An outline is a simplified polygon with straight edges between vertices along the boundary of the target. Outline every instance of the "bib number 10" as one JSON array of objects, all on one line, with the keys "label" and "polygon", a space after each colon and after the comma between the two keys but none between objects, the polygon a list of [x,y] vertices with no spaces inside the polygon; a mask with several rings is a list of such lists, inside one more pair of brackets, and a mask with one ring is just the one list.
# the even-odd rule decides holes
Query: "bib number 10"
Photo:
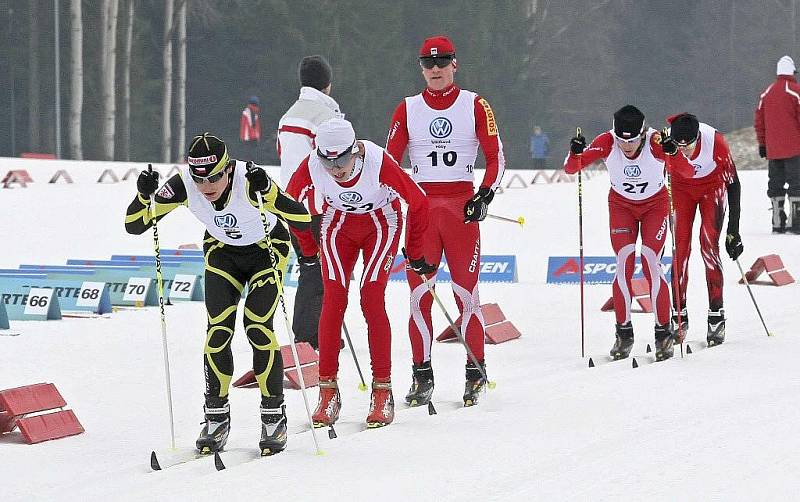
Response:
[{"label": "bib number 10", "polygon": [[[454,166],[457,161],[457,152],[451,151],[449,152],[443,152],[441,156],[441,160],[445,166],[450,167]],[[431,167],[437,167],[439,162],[439,152],[433,151],[425,157],[431,158]]]}]

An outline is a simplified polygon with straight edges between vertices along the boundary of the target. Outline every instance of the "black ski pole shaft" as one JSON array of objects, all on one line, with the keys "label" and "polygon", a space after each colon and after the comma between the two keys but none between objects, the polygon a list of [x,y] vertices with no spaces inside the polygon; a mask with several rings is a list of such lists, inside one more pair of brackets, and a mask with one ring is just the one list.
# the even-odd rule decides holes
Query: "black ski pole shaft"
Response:
[{"label": "black ski pole shaft", "polygon": [[[584,299],[584,260],[583,237],[582,210],[582,165],[577,174],[578,190],[578,212],[579,234],[579,247],[580,301],[580,317],[581,339],[581,358],[585,357],[585,319],[584,312],[585,308]],[[576,136],[580,137],[582,132],[580,127],[576,127]]]},{"label": "black ski pole shaft", "polygon": [[162,339],[162,348],[164,360],[167,401],[170,422],[171,444],[171,448],[175,450],[175,434],[173,405],[171,387],[171,380],[166,325],[164,293],[164,284],[161,263],[159,236],[157,226],[157,214],[155,201],[155,197],[151,195],[150,200],[150,207],[152,222],[154,249],[156,269],[157,289],[159,302]]},{"label": "black ski pole shaft", "polygon": [[343,322],[342,326],[344,334],[355,364],[357,370],[360,378],[359,390],[363,391],[367,391],[367,386],[364,379],[363,374],[354,349],[349,332],[345,323]]},{"label": "black ski pole shaft", "polygon": [[[487,382],[487,387],[491,389],[496,388],[496,383],[489,380],[483,367],[479,363],[476,357],[468,345],[463,335],[460,330],[456,325],[436,293],[428,278],[424,275],[420,275],[433,298],[445,316],[448,322],[450,327],[457,337],[460,342],[464,347],[470,361],[474,364],[481,374],[482,378]],[[403,255],[407,262],[409,261],[405,248],[402,248]]]},{"label": "black ski pole shaft", "polygon": [[677,248],[675,234],[675,216],[672,192],[671,187],[671,176],[667,172],[666,180],[666,184],[669,202],[669,211],[668,220],[672,243],[672,257],[673,261],[672,272],[673,297],[677,310],[678,336],[679,336],[681,357],[684,358],[684,349],[683,345],[685,336],[683,332],[682,317],[680,267],[676,266],[679,262],[676,252]]},{"label": "black ski pole shaft", "polygon": [[740,272],[743,281],[747,288],[749,295],[751,299],[763,326],[768,337],[774,335],[768,330],[763,317],[758,306],[755,298],[753,294],[749,283],[739,261],[737,256],[735,260]]}]

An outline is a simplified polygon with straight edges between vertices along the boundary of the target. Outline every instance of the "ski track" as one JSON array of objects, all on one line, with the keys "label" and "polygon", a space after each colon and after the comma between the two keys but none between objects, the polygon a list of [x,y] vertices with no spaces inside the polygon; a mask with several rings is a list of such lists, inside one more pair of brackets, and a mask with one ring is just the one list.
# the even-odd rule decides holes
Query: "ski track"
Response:
[{"label": "ski track", "polygon": [[[35,445],[23,445],[17,433],[0,436],[2,500],[207,500],[213,493],[231,501],[288,497],[305,501],[335,495],[344,500],[713,500],[783,500],[796,498],[796,473],[800,467],[800,374],[797,370],[800,343],[794,335],[800,318],[796,310],[797,284],[779,288],[752,286],[773,337],[766,336],[744,287],[735,284],[739,270],[723,253],[728,336],[723,345],[681,357],[677,346],[673,360],[632,369],[630,359],[588,368],[588,357],[606,357],[613,342],[613,316],[598,309],[610,295],[610,285],[586,285],[585,359],[580,357],[579,288],[544,284],[548,255],[577,255],[576,185],[565,183],[499,193],[490,207],[494,214],[526,217],[525,229],[488,220],[482,227],[484,254],[517,254],[520,271],[518,284],[482,284],[482,302],[498,302],[524,338],[487,349],[487,371],[498,387],[484,394],[478,407],[461,409],[465,356],[460,344],[433,344],[436,416],[429,416],[426,407],[406,410],[401,403],[410,383],[410,350],[407,337],[408,289],[403,283],[389,283],[386,303],[393,329],[393,380],[397,411],[394,423],[384,428],[349,434],[345,430],[365,422],[370,394],[357,390],[358,378],[349,354],[340,354],[340,384],[343,403],[338,439],[328,440],[327,429],[316,430],[324,455],[316,456],[311,433],[290,434],[286,452],[248,462],[237,461],[256,457],[259,434],[258,393],[255,389],[231,389],[232,430],[223,461],[230,460],[227,470],[216,473],[212,456],[151,473],[149,451],[170,446],[158,308],[118,312],[108,318],[12,323],[12,336],[0,337],[0,389],[44,381],[54,382],[87,431],[82,435]],[[26,237],[5,242],[0,267],[15,267],[22,263],[64,263],[67,258],[106,258],[113,253],[152,253],[152,236],[126,236],[121,223],[135,185],[134,181],[110,185],[33,185],[25,189],[0,191],[2,206],[15,208],[16,217],[0,219],[0,234],[13,235],[24,226]],[[167,307],[167,316],[177,447],[191,448],[201,427],[203,379],[201,362],[205,325],[204,307],[198,302]],[[758,256],[779,252],[790,273],[800,274],[800,236],[770,234],[765,171],[740,172],[743,194],[741,225],[745,251],[740,263],[746,270]],[[600,175],[584,182],[584,247],[587,255],[611,255],[607,232],[607,176]],[[692,346],[705,345],[706,292],[698,244],[693,241],[688,300]],[[202,229],[187,211],[180,210],[159,224],[162,249],[200,240]],[[353,286],[346,318],[359,359],[368,378],[369,358],[357,289]],[[639,359],[654,336],[652,314],[633,314],[636,341],[632,353]],[[292,432],[308,420],[299,391],[287,391],[287,411]],[[237,378],[250,364],[250,349],[238,323],[233,347]],[[451,314],[456,310],[448,286],[438,289]],[[444,317],[434,308],[435,336],[447,325]],[[279,316],[275,325],[282,343],[289,341]],[[314,407],[318,390],[309,390],[309,403]]]}]

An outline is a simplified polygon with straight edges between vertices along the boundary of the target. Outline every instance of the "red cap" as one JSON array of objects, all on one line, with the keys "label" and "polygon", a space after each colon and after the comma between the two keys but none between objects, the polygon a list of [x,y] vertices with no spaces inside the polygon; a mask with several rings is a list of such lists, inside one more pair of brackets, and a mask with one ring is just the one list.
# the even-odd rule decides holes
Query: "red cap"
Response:
[{"label": "red cap", "polygon": [[445,36],[440,35],[425,39],[420,49],[419,56],[424,57],[447,55],[451,55],[455,54],[455,48],[452,42]]}]

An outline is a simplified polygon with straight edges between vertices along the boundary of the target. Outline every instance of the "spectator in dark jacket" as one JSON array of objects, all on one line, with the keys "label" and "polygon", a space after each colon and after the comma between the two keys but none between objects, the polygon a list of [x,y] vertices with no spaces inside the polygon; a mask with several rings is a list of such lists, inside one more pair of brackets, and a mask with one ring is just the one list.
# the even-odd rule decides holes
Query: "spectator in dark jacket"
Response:
[{"label": "spectator in dark jacket", "polygon": [[[777,64],[777,79],[760,96],[755,113],[754,123],[761,157],[768,159],[769,175],[767,195],[771,198],[773,214],[772,220],[773,232],[782,233],[788,230],[794,233],[800,233],[800,86],[795,78],[796,70],[793,60],[788,55],[781,57]],[[789,202],[788,209],[784,211],[784,202],[787,195]]]}]

